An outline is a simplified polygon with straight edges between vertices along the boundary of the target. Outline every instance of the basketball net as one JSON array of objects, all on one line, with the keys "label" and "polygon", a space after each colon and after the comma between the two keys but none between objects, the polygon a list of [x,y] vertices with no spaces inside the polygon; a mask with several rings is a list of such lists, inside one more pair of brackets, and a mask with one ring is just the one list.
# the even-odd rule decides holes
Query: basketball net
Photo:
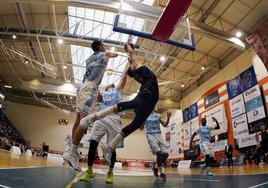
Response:
[{"label": "basketball net", "polygon": [[161,46],[160,42],[151,40],[141,39],[140,45],[140,49],[144,54],[145,58],[149,60],[153,60],[153,59],[157,58],[158,54],[158,50],[159,50]]}]

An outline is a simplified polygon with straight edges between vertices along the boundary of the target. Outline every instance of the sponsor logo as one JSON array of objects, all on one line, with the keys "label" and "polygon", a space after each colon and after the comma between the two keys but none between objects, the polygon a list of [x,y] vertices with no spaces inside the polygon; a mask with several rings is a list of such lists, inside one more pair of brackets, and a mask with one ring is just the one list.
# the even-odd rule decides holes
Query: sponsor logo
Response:
[{"label": "sponsor logo", "polygon": [[239,122],[234,122],[234,127],[235,129],[238,125],[245,124],[247,122],[244,120]]},{"label": "sponsor logo", "polygon": [[257,88],[255,87],[253,88],[252,89],[245,92],[245,96],[247,96],[257,91]]},{"label": "sponsor logo", "polygon": [[250,85],[252,84],[252,80],[253,76],[251,71],[246,71],[243,76],[243,79],[245,83],[243,84]]},{"label": "sponsor logo", "polygon": [[254,137],[250,136],[252,137],[246,137],[241,139],[242,144],[243,143],[254,142],[256,138],[255,139],[255,135]]},{"label": "sponsor logo", "polygon": [[230,82],[230,86],[229,86],[232,96],[235,96],[238,92],[237,87],[238,89],[239,82],[238,84],[238,80],[233,80]]},{"label": "sponsor logo", "polygon": [[255,109],[253,112],[253,115],[256,116],[259,114],[259,111]]}]

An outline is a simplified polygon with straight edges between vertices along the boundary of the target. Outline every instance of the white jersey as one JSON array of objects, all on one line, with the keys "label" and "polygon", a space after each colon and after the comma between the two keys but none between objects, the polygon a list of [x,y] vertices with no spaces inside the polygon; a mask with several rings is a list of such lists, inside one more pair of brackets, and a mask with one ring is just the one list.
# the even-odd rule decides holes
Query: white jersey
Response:
[{"label": "white jersey", "polygon": [[106,64],[104,60],[105,56],[105,52],[94,52],[86,61],[86,71],[84,75],[83,82],[89,81],[94,83],[97,85],[99,85],[100,84],[105,71],[107,66],[107,62]]}]

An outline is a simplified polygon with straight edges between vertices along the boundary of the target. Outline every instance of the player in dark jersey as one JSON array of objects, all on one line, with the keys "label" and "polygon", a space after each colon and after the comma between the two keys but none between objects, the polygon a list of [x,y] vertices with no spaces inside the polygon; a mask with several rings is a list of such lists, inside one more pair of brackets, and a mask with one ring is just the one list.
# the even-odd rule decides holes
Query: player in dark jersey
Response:
[{"label": "player in dark jersey", "polygon": [[128,70],[124,76],[128,75],[128,76],[133,78],[141,84],[139,91],[137,95],[133,100],[119,103],[109,108],[99,112],[97,112],[87,116],[81,120],[80,125],[82,127],[86,127],[95,121],[104,117],[110,114],[115,113],[121,112],[130,109],[134,109],[136,115],[132,122],[121,130],[121,132],[116,135],[112,141],[107,144],[102,145],[104,156],[108,163],[110,164],[111,155],[115,148],[118,143],[122,141],[122,140],[140,127],[147,119],[154,109],[158,101],[159,97],[159,92],[157,79],[154,73],[147,67],[142,65],[136,61],[135,53],[133,44],[129,44],[125,44],[125,49],[129,56],[129,66]]}]

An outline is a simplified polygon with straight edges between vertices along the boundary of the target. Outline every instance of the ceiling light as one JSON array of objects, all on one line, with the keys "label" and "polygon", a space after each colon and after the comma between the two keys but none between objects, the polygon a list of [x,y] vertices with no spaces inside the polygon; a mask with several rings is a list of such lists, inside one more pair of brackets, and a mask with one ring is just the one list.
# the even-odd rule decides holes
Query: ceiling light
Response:
[{"label": "ceiling light", "polygon": [[204,70],[206,68],[203,66],[202,65],[201,70]]},{"label": "ceiling light", "polygon": [[0,94],[0,99],[1,97],[4,101],[5,98],[5,94],[4,96],[1,92]]},{"label": "ceiling light", "polygon": [[74,97],[70,96],[70,100],[71,99]]},{"label": "ceiling light", "polygon": [[16,35],[12,35],[12,38],[15,39],[18,37]]},{"label": "ceiling light", "polygon": [[57,40],[58,44],[63,44],[64,40],[63,42],[63,39],[60,38]]},{"label": "ceiling light", "polygon": [[12,88],[12,86],[8,85],[4,85],[5,88]]},{"label": "ceiling light", "polygon": [[43,92],[43,96],[44,95],[47,93]]},{"label": "ceiling light", "polygon": [[67,69],[67,66],[63,65],[63,69]]},{"label": "ceiling light", "polygon": [[111,47],[111,51],[114,52],[115,51],[115,47]]},{"label": "ceiling light", "polygon": [[184,88],[186,86],[183,84],[182,83],[181,88]]},{"label": "ceiling light", "polygon": [[236,37],[239,38],[242,36],[242,32],[238,31],[237,33],[236,31]]},{"label": "ceiling light", "polygon": [[160,58],[160,62],[161,60],[162,62],[166,60],[167,59],[163,56],[161,56]]}]

